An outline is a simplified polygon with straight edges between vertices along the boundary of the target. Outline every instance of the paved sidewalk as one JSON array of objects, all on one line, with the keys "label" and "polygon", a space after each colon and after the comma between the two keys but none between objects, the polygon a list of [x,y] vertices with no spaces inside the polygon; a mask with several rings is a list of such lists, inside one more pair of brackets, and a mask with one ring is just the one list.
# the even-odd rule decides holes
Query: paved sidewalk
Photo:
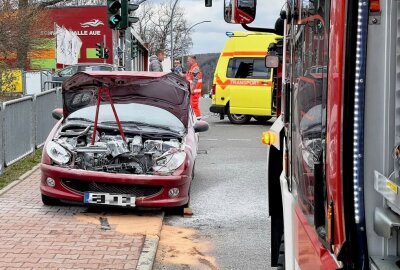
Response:
[{"label": "paved sidewalk", "polygon": [[85,222],[74,217],[74,215],[86,211],[86,208],[66,206],[54,207],[44,206],[41,201],[39,192],[40,170],[36,170],[29,177],[0,196],[0,270],[9,269],[93,269],[135,269],[141,252],[145,237],[143,234],[125,234],[113,229],[112,223],[111,230],[100,230],[100,224]]}]

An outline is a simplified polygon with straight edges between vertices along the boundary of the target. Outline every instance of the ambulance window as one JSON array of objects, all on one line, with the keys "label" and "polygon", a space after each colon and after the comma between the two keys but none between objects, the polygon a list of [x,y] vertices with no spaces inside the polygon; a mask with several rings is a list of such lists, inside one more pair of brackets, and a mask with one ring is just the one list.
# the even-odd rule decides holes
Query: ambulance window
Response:
[{"label": "ambulance window", "polygon": [[233,58],[229,60],[227,72],[227,77],[229,78],[262,79],[269,79],[271,74],[270,73],[270,69],[266,68],[264,62],[265,62],[264,58]]},{"label": "ambulance window", "polygon": [[254,59],[253,69],[253,73],[251,77],[257,79],[268,79],[270,78],[270,74],[269,69],[265,67],[265,60],[263,59]]}]

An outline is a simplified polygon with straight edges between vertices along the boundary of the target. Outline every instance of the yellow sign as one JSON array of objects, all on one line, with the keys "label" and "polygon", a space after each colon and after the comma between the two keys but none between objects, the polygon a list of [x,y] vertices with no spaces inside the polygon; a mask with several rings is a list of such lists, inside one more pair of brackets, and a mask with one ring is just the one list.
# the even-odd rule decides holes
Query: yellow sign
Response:
[{"label": "yellow sign", "polygon": [[0,85],[1,87],[0,92],[17,92],[22,93],[23,89],[22,80],[23,82],[23,74],[21,70],[5,70],[1,72],[1,77]]},{"label": "yellow sign", "polygon": [[398,186],[393,182],[389,180],[386,180],[386,187],[392,191],[392,192],[397,194],[398,190]]}]

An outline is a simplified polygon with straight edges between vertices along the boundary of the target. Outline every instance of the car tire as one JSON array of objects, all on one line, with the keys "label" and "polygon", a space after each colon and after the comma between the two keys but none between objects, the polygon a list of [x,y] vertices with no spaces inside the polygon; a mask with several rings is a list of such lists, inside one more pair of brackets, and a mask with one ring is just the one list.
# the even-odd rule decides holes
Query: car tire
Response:
[{"label": "car tire", "polygon": [[189,198],[189,202],[187,204],[180,206],[172,207],[165,209],[165,212],[170,215],[174,215],[183,216],[184,214],[184,209],[189,207],[190,197]]},{"label": "car tire", "polygon": [[43,204],[49,206],[61,205],[60,204],[60,200],[52,197],[47,196],[42,194],[41,196]]},{"label": "car tire", "polygon": [[248,123],[251,119],[251,117],[250,115],[238,114],[232,114],[228,113],[227,115],[229,120],[232,124],[244,124]]},{"label": "car tire", "polygon": [[269,116],[253,116],[253,117],[257,122],[262,123],[267,123],[267,121],[268,121],[273,117]]},{"label": "car tire", "polygon": [[278,265],[277,270],[285,270],[285,249],[284,236],[282,236],[282,238],[279,251]]}]

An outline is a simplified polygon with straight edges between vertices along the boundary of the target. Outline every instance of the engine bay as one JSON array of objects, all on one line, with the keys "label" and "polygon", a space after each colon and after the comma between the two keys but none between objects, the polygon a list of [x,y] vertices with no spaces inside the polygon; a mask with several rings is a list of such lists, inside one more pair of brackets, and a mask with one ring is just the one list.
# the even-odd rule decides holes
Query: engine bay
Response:
[{"label": "engine bay", "polygon": [[[57,164],[66,167],[91,171],[114,173],[135,174],[145,175],[147,174],[170,175],[178,168],[182,165],[185,160],[186,156],[184,149],[184,144],[181,137],[141,133],[133,133],[125,132],[126,140],[125,142],[120,134],[113,128],[98,128],[92,145],[93,131],[93,126],[64,125],[53,141],[67,151],[64,155],[69,155],[68,162],[58,162],[55,153],[52,149],[59,147],[48,147],[48,152],[53,161]],[[57,154],[63,153],[62,148]]]}]

